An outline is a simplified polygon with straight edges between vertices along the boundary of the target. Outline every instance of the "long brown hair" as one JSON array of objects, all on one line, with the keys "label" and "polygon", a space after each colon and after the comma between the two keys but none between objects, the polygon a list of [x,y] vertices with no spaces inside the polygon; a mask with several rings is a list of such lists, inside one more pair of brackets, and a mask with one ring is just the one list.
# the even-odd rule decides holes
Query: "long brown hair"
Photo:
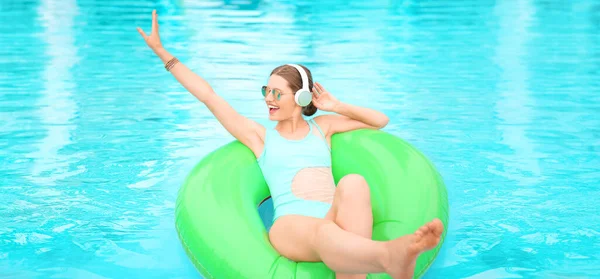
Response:
[{"label": "long brown hair", "polygon": [[[271,73],[271,75],[276,75],[280,76],[286,80],[290,88],[294,93],[302,88],[302,78],[300,74],[297,69],[292,66],[286,65],[281,65],[274,69]],[[302,113],[306,116],[311,116],[316,113],[317,109],[312,102],[307,106],[302,108]],[[302,65],[298,65],[305,70],[308,80],[308,89],[312,92],[313,85],[313,81],[311,73],[309,69]]]}]

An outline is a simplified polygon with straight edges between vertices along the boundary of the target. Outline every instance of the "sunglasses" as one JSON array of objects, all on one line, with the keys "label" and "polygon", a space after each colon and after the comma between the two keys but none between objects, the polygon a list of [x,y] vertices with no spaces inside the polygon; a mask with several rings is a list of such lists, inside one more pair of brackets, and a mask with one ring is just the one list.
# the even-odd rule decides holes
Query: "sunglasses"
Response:
[{"label": "sunglasses", "polygon": [[281,96],[287,94],[280,91],[282,90],[276,89],[272,89],[266,86],[262,86],[262,93],[263,97],[266,97],[269,93],[273,94],[273,96],[276,100],[280,100]]}]

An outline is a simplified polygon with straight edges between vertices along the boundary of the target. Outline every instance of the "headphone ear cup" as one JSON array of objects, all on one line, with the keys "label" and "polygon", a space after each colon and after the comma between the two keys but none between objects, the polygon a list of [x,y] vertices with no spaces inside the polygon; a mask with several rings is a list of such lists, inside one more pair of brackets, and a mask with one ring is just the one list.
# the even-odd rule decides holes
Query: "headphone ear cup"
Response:
[{"label": "headphone ear cup", "polygon": [[312,93],[308,91],[300,90],[296,92],[295,96],[295,100],[298,105],[302,107],[306,107],[307,106],[312,102]]}]

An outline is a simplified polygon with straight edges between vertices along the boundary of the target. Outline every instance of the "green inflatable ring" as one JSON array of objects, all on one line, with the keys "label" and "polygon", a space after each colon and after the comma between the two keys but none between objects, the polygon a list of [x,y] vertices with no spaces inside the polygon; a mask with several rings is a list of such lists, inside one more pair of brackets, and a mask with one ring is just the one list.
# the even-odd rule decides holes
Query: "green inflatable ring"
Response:
[{"label": "green inflatable ring", "polygon": [[[178,194],[175,216],[178,234],[186,253],[204,278],[335,278],[335,274],[321,262],[293,262],[278,254],[269,241],[267,232],[257,210],[258,205],[269,196],[269,190],[253,153],[238,141],[234,141],[209,154],[194,167]],[[444,228],[448,227],[448,202],[446,189],[441,177],[430,162],[423,154],[401,139],[383,131],[363,129],[334,135],[332,139],[332,169],[336,184],[345,174],[356,173],[362,175],[370,185],[374,220],[373,240],[388,240],[413,232],[424,223],[436,217],[442,220]],[[440,244],[434,249],[421,254],[416,263],[415,278],[422,276],[432,263],[437,255],[446,235],[445,228]],[[386,274],[369,274],[367,278],[391,278]]]}]

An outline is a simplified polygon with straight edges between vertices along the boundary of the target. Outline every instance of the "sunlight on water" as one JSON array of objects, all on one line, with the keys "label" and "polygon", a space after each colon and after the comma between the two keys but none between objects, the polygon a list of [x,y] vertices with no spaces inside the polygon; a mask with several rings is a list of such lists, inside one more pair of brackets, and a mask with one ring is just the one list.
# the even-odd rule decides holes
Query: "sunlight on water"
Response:
[{"label": "sunlight on water", "polygon": [[0,278],[200,278],[179,244],[173,221],[176,193],[191,168],[205,155],[232,139],[205,107],[181,87],[146,46],[134,28],[150,29],[151,9],[157,8],[163,44],[183,62],[208,80],[239,112],[268,126],[267,112],[259,91],[273,67],[289,62],[307,64],[317,80],[343,101],[381,109],[392,119],[386,130],[409,141],[425,153],[439,169],[447,184],[451,210],[449,233],[441,253],[425,278],[600,278],[598,251],[600,232],[596,198],[600,193],[600,6],[596,1],[347,1],[192,1],[2,0],[0,8],[5,24],[0,24],[0,204]]}]

